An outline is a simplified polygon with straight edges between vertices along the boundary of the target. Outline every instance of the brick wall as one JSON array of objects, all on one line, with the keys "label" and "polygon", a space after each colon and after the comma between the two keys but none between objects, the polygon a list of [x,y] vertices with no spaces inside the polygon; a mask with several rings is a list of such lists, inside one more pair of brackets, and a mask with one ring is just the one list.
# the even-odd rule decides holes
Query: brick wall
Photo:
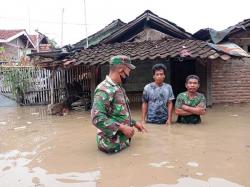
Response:
[{"label": "brick wall", "polygon": [[211,68],[212,74],[211,73],[212,82],[211,84],[212,88],[212,102],[215,103],[231,103],[250,102],[250,59],[246,59],[244,62],[240,60],[232,60],[232,59],[227,61],[219,60],[212,62],[212,66]]},{"label": "brick wall", "polygon": [[250,53],[249,48],[248,50],[248,46],[250,46],[250,27],[248,27],[246,31],[236,33],[230,36],[229,39],[231,42],[235,43],[245,50],[246,51]]}]

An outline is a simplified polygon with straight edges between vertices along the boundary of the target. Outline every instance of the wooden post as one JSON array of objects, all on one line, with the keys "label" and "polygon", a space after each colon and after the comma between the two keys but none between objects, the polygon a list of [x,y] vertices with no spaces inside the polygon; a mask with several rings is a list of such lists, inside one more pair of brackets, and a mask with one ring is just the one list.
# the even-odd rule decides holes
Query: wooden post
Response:
[{"label": "wooden post", "polygon": [[98,66],[92,66],[90,67],[91,69],[91,80],[90,84],[91,98],[91,107],[94,99],[94,92],[97,85],[97,74]]},{"label": "wooden post", "polygon": [[66,97],[66,89],[67,89],[66,86],[66,70],[64,69],[62,69],[62,77],[61,75],[62,79],[61,81],[62,85],[61,84],[62,93],[65,95],[63,95],[65,98],[62,99],[65,99]]},{"label": "wooden post", "polygon": [[55,104],[54,103],[54,81],[55,71],[53,67],[50,78],[50,83],[51,97],[51,105]]},{"label": "wooden post", "polygon": [[207,76],[206,74],[207,80],[207,91],[206,89],[207,95],[207,106],[212,106],[212,93],[211,89],[212,85],[211,87],[212,82],[211,75],[212,71],[211,73],[211,61],[207,60],[206,63],[206,72]]}]

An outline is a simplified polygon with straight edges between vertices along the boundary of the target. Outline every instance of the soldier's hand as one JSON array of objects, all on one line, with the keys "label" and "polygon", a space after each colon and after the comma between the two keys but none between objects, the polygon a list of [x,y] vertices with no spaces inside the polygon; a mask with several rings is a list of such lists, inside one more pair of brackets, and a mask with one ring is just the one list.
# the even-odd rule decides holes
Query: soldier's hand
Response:
[{"label": "soldier's hand", "polygon": [[138,121],[135,125],[135,129],[136,127],[138,131],[141,132],[148,132],[143,123],[138,123]]},{"label": "soldier's hand", "polygon": [[120,125],[119,130],[120,131],[128,138],[131,138],[134,134],[134,129],[132,127],[124,125]]}]

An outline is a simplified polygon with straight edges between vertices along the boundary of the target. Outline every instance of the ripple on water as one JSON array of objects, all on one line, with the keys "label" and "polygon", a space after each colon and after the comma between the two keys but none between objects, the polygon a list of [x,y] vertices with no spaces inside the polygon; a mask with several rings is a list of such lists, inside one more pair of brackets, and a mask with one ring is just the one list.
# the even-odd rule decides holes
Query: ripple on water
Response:
[{"label": "ripple on water", "polygon": [[193,167],[198,167],[200,165],[196,162],[188,162],[187,165]]},{"label": "ripple on water", "polygon": [[214,178],[209,178],[208,181],[204,181],[202,180],[196,179],[189,177],[185,177],[177,180],[179,182],[176,184],[157,184],[146,186],[149,187],[245,187],[241,185],[240,185],[224,179],[222,178],[218,178],[212,177]]},{"label": "ripple on water", "polygon": [[17,150],[13,150],[0,155],[0,186],[15,186],[24,187],[38,185],[44,186],[65,187],[92,187],[96,186],[96,183],[100,176],[100,171],[82,172],[83,173],[77,172],[73,172],[58,174],[49,174],[47,171],[40,167],[30,168],[27,165],[33,160],[31,159],[37,155],[36,151],[30,152],[21,152]]}]

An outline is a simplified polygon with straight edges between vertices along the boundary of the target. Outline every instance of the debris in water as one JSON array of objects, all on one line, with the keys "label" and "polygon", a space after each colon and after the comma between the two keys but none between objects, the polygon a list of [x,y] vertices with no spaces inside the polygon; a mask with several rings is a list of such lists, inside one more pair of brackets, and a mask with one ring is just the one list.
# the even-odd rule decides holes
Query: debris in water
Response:
[{"label": "debris in water", "polygon": [[39,113],[34,113],[36,112],[32,113],[30,114],[32,115],[39,115]]},{"label": "debris in water", "polygon": [[140,154],[134,153],[136,154],[132,154],[132,156],[140,156]]},{"label": "debris in water", "polygon": [[193,167],[198,167],[200,165],[196,162],[188,162],[187,165]]},{"label": "debris in water", "polygon": [[14,128],[14,130],[19,130],[26,129],[26,126],[22,126]]},{"label": "debris in water", "polygon": [[176,167],[174,166],[170,165],[165,167],[168,167],[166,168],[172,169]]},{"label": "debris in water", "polygon": [[200,172],[196,172],[196,175],[199,176],[203,176],[204,174]]},{"label": "debris in water", "polygon": [[161,167],[169,163],[168,161],[162,161],[164,162],[155,163],[151,163],[148,165],[155,167]]},{"label": "debris in water", "polygon": [[178,179],[176,184],[155,184],[147,186],[148,187],[243,187],[243,186],[224,179],[222,178],[209,178],[207,181],[196,179],[189,177],[180,177],[182,178]]},{"label": "debris in water", "polygon": [[84,119],[86,117],[77,117],[77,119]]},{"label": "debris in water", "polygon": [[230,116],[234,117],[238,117],[240,115],[236,114],[234,114]]},{"label": "debris in water", "polygon": [[5,121],[1,121],[0,124],[1,125],[6,125],[6,122]]}]

